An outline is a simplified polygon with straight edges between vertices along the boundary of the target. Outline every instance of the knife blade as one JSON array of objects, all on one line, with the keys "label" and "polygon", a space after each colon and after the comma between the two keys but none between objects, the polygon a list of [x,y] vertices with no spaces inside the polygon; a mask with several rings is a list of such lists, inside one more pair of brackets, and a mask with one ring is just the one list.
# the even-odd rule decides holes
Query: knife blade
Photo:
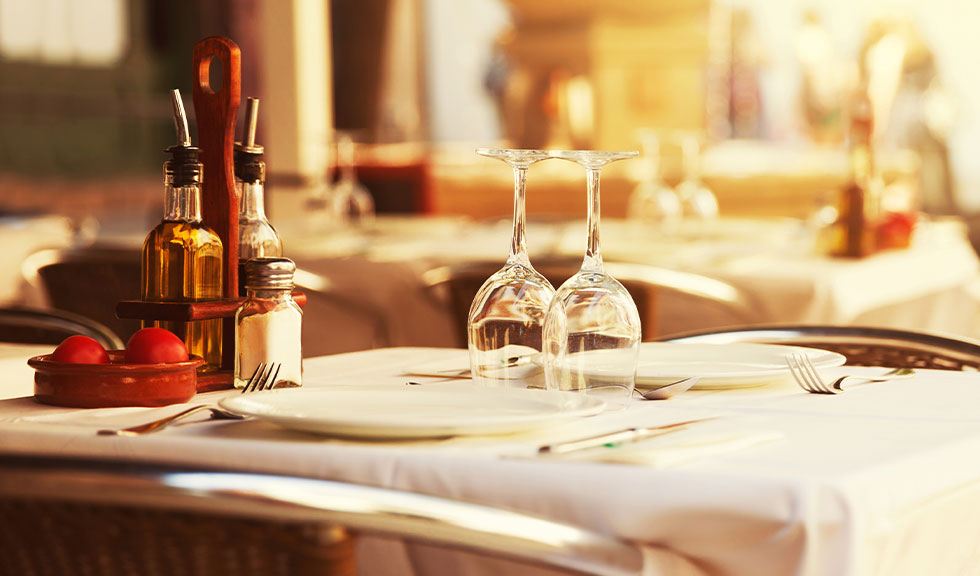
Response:
[{"label": "knife blade", "polygon": [[663,425],[647,427],[635,427],[596,435],[574,440],[543,445],[538,447],[538,453],[544,455],[554,455],[565,454],[576,451],[605,446],[610,447],[615,447],[624,443],[633,442],[683,430],[696,423],[709,421],[719,418],[718,416],[708,417],[684,421]]}]

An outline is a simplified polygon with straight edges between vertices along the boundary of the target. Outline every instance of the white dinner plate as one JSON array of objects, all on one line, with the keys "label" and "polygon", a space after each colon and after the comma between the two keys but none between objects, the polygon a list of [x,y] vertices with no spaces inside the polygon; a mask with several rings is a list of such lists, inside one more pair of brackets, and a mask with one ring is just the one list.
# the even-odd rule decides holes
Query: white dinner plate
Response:
[{"label": "white dinner plate", "polygon": [[336,436],[371,439],[404,439],[511,433],[546,427],[572,418],[595,415],[606,407],[602,400],[589,395],[514,388],[489,388],[465,385],[449,387],[393,385],[331,385],[317,388],[282,389],[224,398],[219,403],[222,407],[235,412],[271,421],[287,428]]},{"label": "white dinner plate", "polygon": [[687,376],[700,376],[696,389],[731,388],[765,385],[792,378],[786,362],[787,353],[804,353],[817,368],[840,366],[847,360],[843,355],[825,350],[792,346],[747,343],[706,344],[684,343],[641,343],[636,378],[637,388],[658,386]]}]

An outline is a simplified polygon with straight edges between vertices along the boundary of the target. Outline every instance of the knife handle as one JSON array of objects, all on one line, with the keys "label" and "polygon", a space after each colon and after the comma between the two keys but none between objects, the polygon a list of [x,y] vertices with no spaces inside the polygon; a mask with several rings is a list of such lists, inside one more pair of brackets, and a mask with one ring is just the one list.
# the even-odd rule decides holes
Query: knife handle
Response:
[{"label": "knife handle", "polygon": [[715,418],[704,418],[651,427],[633,428],[606,433],[580,439],[540,446],[538,450],[538,454],[549,454],[553,455],[566,454],[571,452],[604,446],[614,447],[624,443],[637,441],[681,430],[695,423],[710,420]]}]

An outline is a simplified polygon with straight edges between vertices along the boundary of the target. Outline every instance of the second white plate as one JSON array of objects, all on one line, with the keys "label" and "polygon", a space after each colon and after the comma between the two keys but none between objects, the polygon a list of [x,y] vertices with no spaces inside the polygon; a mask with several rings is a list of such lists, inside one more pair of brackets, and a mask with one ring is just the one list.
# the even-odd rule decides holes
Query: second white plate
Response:
[{"label": "second white plate", "polygon": [[820,349],[780,345],[745,343],[715,344],[641,343],[635,384],[640,388],[658,386],[687,376],[701,376],[696,388],[730,388],[765,385],[791,377],[786,361],[787,354],[797,352],[807,355],[816,368],[824,368],[842,365],[847,360],[843,355]]}]

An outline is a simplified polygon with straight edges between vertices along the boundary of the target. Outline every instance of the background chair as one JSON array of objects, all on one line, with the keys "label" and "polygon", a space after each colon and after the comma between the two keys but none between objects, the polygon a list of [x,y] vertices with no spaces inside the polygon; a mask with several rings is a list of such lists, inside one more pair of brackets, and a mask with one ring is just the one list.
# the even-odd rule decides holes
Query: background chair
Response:
[{"label": "background chair", "polygon": [[44,250],[33,254],[25,260],[22,269],[25,280],[34,289],[42,294],[48,306],[92,319],[105,326],[126,340],[141,327],[138,320],[120,319],[115,316],[116,304],[123,299],[136,299],[140,298],[141,258],[139,249],[105,247],[59,250]]},{"label": "background chair", "polygon": [[106,349],[123,349],[124,345],[121,339],[109,328],[89,318],[75,314],[58,310],[41,310],[22,307],[0,309],[0,341],[9,343],[57,345],[67,337],[78,334],[88,336],[95,339]]},{"label": "background chair", "polygon": [[[659,334],[675,333],[711,327],[746,324],[752,321],[754,308],[751,301],[739,290],[730,284],[705,276],[647,265],[616,262],[605,262],[605,270],[623,284],[631,294],[640,314],[643,340],[652,340]],[[466,327],[470,306],[477,292],[487,278],[501,267],[500,263],[481,262],[441,266],[427,271],[423,277],[426,284],[446,300],[452,315],[459,347],[466,347]],[[580,269],[581,259],[545,259],[532,262],[535,268],[550,281],[555,288]]]},{"label": "background chair", "polygon": [[642,558],[636,547],[591,531],[522,514],[478,505],[398,491],[294,477],[157,467],[134,463],[57,459],[0,455],[0,573],[72,576],[76,574],[289,575],[352,575],[356,569],[352,533],[385,535],[595,575],[618,576],[641,574]]},{"label": "background chair", "polygon": [[867,327],[816,325],[758,325],[673,335],[663,339],[670,342],[691,343],[716,343],[751,342],[796,345],[830,350],[845,355],[849,365],[927,368],[949,370],[980,370],[980,342],[972,340],[906,330]]}]

